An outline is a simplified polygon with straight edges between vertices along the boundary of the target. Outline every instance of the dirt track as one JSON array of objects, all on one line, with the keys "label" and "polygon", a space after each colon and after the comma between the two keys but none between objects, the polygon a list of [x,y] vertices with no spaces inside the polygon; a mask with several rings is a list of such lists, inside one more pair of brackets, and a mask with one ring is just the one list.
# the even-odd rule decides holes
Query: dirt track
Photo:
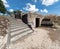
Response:
[{"label": "dirt track", "polygon": [[[55,34],[51,32],[51,30],[47,30],[42,28],[35,29],[35,31],[34,31],[35,32],[26,37],[26,38],[25,37],[24,38],[16,43],[17,44],[11,45],[10,49],[60,49],[60,44],[59,44],[60,43],[59,40],[56,39],[55,41],[55,38],[57,37],[58,38],[58,34]],[[52,40],[53,38],[54,40]],[[53,29],[54,30],[54,29]],[[54,32],[54,31],[53,32]],[[60,35],[60,34],[59,34]],[[57,36],[56,36],[57,35]],[[60,37],[60,36],[59,36]]]}]

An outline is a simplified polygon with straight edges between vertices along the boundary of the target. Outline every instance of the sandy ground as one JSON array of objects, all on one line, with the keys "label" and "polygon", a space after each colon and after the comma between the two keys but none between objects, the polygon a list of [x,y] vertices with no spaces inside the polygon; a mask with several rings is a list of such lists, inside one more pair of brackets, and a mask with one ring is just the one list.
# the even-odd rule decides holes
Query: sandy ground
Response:
[{"label": "sandy ground", "polygon": [[[56,37],[59,39],[60,39],[60,38],[59,38],[60,36],[58,36],[58,33],[57,36],[56,36],[56,33],[53,33],[56,32],[56,29],[53,29],[53,30],[50,28],[48,30],[43,28],[34,29],[35,30],[34,33],[30,34],[29,36],[25,37],[22,39],[18,41],[15,44],[12,44],[10,45],[10,49],[60,49],[60,43],[59,40],[56,39]],[[53,38],[54,40],[52,40]],[[54,30],[54,31],[53,30]],[[52,32],[53,31],[53,32]],[[58,32],[59,33],[59,32]],[[55,39],[56,39],[56,40]]]}]

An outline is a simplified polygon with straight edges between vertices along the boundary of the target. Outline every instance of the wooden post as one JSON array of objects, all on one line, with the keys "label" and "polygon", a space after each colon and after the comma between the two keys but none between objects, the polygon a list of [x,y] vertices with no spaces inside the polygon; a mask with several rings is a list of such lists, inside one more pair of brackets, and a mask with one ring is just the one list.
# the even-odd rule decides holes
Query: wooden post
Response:
[{"label": "wooden post", "polygon": [[10,29],[11,31],[10,26],[8,26],[7,35],[7,39],[6,48],[9,49],[10,42],[11,38],[11,34]]}]

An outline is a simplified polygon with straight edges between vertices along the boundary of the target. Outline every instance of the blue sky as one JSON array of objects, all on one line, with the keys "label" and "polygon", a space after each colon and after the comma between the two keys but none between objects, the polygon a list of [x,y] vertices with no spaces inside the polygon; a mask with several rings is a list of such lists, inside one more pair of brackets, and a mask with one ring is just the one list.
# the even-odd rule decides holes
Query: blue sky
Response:
[{"label": "blue sky", "polygon": [[21,10],[25,12],[31,11],[34,12],[38,12],[44,14],[55,14],[60,15],[60,0],[1,0],[3,1],[5,6],[8,11],[19,10]]}]

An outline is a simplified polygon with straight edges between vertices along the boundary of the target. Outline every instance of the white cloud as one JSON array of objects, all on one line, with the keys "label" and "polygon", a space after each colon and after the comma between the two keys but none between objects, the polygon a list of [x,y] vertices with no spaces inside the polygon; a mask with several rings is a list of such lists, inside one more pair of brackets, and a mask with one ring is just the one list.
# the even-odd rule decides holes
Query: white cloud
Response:
[{"label": "white cloud", "polygon": [[22,10],[21,10],[19,11],[24,11]]},{"label": "white cloud", "polygon": [[37,0],[32,0],[35,2],[37,2]]},{"label": "white cloud", "polygon": [[4,5],[6,6],[4,7],[10,7],[6,0],[2,0]]},{"label": "white cloud", "polygon": [[52,5],[56,2],[60,1],[58,0],[41,0],[43,5],[47,6]]},{"label": "white cloud", "polygon": [[37,8],[36,9],[36,5],[33,5],[29,3],[28,2],[25,8],[22,8],[25,10],[35,12],[40,10]]},{"label": "white cloud", "polygon": [[9,9],[10,13],[11,12],[15,11],[13,9]]},{"label": "white cloud", "polygon": [[42,10],[40,10],[40,12],[47,13],[48,13],[48,10],[46,9]]},{"label": "white cloud", "polygon": [[4,4],[6,8],[7,7],[11,7],[7,4]]}]

